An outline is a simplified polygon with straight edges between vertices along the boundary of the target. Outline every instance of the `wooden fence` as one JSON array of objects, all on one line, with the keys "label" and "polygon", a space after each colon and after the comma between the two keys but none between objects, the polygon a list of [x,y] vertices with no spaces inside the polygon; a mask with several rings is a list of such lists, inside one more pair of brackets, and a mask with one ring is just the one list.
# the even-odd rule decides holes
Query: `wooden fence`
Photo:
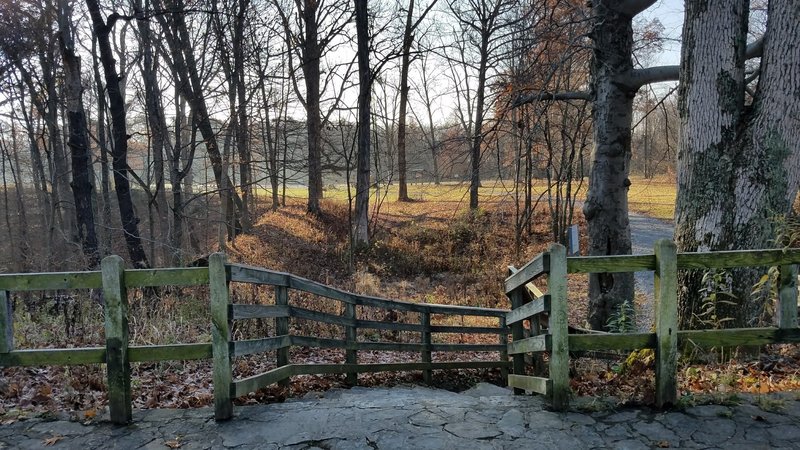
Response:
[{"label": "wooden fence", "polygon": [[[110,256],[102,260],[100,271],[26,274],[0,274],[0,367],[54,365],[106,364],[110,418],[115,423],[121,424],[131,422],[131,362],[210,359],[212,355],[212,347],[210,343],[139,346],[129,346],[127,288],[173,286],[195,286],[208,284],[208,270],[204,268],[159,269],[125,270],[122,257]],[[102,289],[105,302],[105,347],[55,349],[15,350],[13,338],[13,313],[9,291],[40,291],[69,289]]]},{"label": "wooden fence", "polygon": [[[121,424],[131,422],[131,362],[212,359],[216,419],[223,420],[233,416],[232,399],[275,383],[284,383],[292,376],[308,374],[345,374],[348,384],[357,383],[357,373],[420,370],[426,383],[431,381],[433,369],[499,368],[503,370],[515,392],[532,391],[549,396],[555,408],[565,409],[569,401],[569,351],[656,349],[656,404],[660,407],[677,402],[677,345],[687,341],[699,346],[738,346],[800,341],[797,316],[797,265],[800,260],[799,249],[677,254],[674,243],[664,240],[657,242],[653,255],[594,257],[567,257],[564,246],[554,245],[505,279],[505,291],[511,300],[512,310],[401,302],[350,293],[292,275],[249,266],[225,263],[224,254],[211,255],[208,268],[125,270],[121,257],[111,255],[103,260],[100,271],[85,272],[0,275],[0,367],[50,365],[106,364],[111,421]],[[677,270],[686,269],[734,268],[750,266],[780,266],[777,327],[694,331],[677,330]],[[105,347],[21,350],[14,348],[11,291],[35,291],[102,288],[105,300]],[[567,322],[567,273],[601,273],[649,271],[655,272],[656,333],[600,334],[570,334]],[[129,346],[127,288],[209,285],[212,326],[212,343],[142,346]],[[275,350],[276,369],[246,378],[233,380],[232,358]],[[229,282],[274,286],[275,305],[231,304]],[[288,361],[291,346],[345,349],[345,364],[299,364]],[[233,321],[274,317],[276,336],[236,341],[230,338]],[[291,317],[342,327],[342,340],[290,334],[289,325]],[[358,352],[368,350],[419,352],[419,363],[358,364]],[[291,304],[289,294],[292,290],[320,296],[340,303],[344,313],[340,315],[307,309]],[[401,331],[419,333],[419,342],[359,342],[358,329]],[[419,323],[365,320],[358,317],[357,306],[419,314]],[[468,344],[436,343],[432,336],[437,333],[452,333],[497,335],[498,344]],[[484,361],[433,362],[432,352],[498,352],[500,359]],[[432,324],[432,315],[488,318],[497,321],[497,326],[453,326]],[[526,375],[525,354],[550,352],[548,378]],[[540,292],[531,282],[544,275],[548,276],[546,293]],[[527,335],[523,325],[528,319],[531,327]],[[544,334],[540,324],[548,325]]]},{"label": "wooden fence", "polygon": [[[292,376],[308,374],[345,374],[349,383],[356,384],[358,373],[389,371],[421,370],[425,381],[430,383],[434,369],[488,368],[499,367],[505,372],[510,365],[506,354],[507,336],[505,321],[506,310],[402,302],[353,294],[288,274],[247,266],[225,263],[222,253],[210,256],[209,268],[125,270],[121,257],[111,255],[103,260],[100,271],[26,274],[0,274],[0,367],[58,365],[106,364],[110,419],[119,425],[132,421],[130,362],[212,359],[216,419],[226,419],[232,417],[232,399],[275,383],[283,383]],[[15,350],[11,292],[65,290],[71,289],[103,289],[106,346],[87,348]],[[212,326],[212,343],[136,346],[129,345],[127,289],[169,286],[206,286],[210,286],[210,299]],[[238,380],[232,380],[232,357],[275,350],[277,368],[259,375]],[[290,364],[288,351],[292,346],[346,349],[346,364]],[[275,305],[230,304],[229,282],[275,286]],[[230,335],[232,321],[275,317],[277,336],[233,342]],[[305,292],[342,302],[345,313],[340,316],[293,306],[289,300],[289,290]],[[289,318],[298,318],[343,327],[343,339],[325,339],[317,337],[290,335]],[[420,352],[420,363],[358,364],[358,352],[363,350]],[[356,315],[358,305],[389,310],[419,313],[419,324],[361,320]],[[368,329],[419,332],[419,343],[381,342],[358,342],[358,329]],[[461,333],[497,335],[497,344],[460,344],[436,343],[431,337],[437,333]],[[486,317],[497,321],[497,327],[432,325],[430,317],[434,315]],[[432,352],[496,352],[501,356],[493,361],[432,362]]]},{"label": "wooden fence", "polygon": [[[508,354],[512,356],[514,373],[507,379],[516,392],[531,391],[549,396],[556,409],[567,409],[570,394],[569,381],[569,351],[654,349],[656,362],[656,407],[675,405],[677,398],[677,366],[678,346],[689,342],[700,347],[755,345],[800,342],[797,314],[798,310],[797,265],[800,261],[800,249],[740,251],[676,254],[676,245],[667,239],[656,242],[653,255],[593,257],[566,257],[565,247],[553,244],[547,252],[540,254],[519,270],[515,270],[505,281],[505,290],[512,302],[512,311],[507,314],[506,323],[510,326],[513,341],[508,344]],[[677,292],[677,271],[683,269],[711,269],[778,265],[780,269],[776,327],[692,331],[678,329]],[[567,324],[567,300],[566,273],[603,273],[653,271],[655,278],[655,333],[599,334],[570,334]],[[548,378],[526,375],[524,354],[550,352]],[[536,279],[547,274],[547,294],[543,293],[531,283]],[[525,337],[524,320],[531,320],[530,337]],[[548,324],[547,333],[539,333],[539,325],[542,321]]]},{"label": "wooden fence", "polygon": [[[232,400],[272,384],[281,382],[292,376],[308,374],[346,374],[348,384],[356,384],[358,373],[421,370],[426,383],[432,382],[432,370],[442,369],[494,368],[508,369],[506,316],[507,310],[404,302],[350,293],[289,274],[248,266],[235,264],[225,265],[223,254],[214,254],[209,261],[213,330],[215,416],[218,421],[233,417]],[[275,287],[275,305],[230,304],[227,285],[230,281]],[[232,376],[232,357],[276,350],[277,367],[264,373],[236,380]],[[294,364],[289,362],[289,350],[292,346],[345,349],[345,364]],[[236,341],[231,339],[232,321],[275,317],[276,321],[276,336]],[[289,331],[289,318],[298,318],[341,327],[343,340],[308,336],[292,335]],[[291,304],[289,295],[292,290],[311,294],[339,302],[343,307],[343,314],[337,315],[301,308]],[[358,364],[358,352],[367,350],[409,352],[419,352],[420,362]],[[419,333],[418,343],[398,342],[365,342],[357,339],[359,329],[402,331]],[[378,321],[360,319],[357,315],[357,306],[419,314],[419,323],[401,323],[386,320]],[[436,343],[432,336],[437,333],[487,334],[497,336],[497,344],[470,344]],[[496,327],[434,325],[430,318],[434,315],[485,317],[498,322]],[[432,362],[432,352],[495,352],[500,354],[500,359],[487,361],[458,361]]]}]

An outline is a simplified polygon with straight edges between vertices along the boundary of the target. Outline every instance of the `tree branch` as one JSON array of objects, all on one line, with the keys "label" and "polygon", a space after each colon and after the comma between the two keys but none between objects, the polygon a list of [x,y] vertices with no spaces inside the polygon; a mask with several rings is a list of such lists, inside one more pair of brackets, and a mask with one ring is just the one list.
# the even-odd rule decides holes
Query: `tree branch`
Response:
[{"label": "tree branch", "polygon": [[[637,90],[641,87],[648,84],[669,81],[679,81],[680,66],[675,65],[669,66],[659,66],[633,70],[625,76],[621,77],[616,81],[620,84],[632,90]],[[749,44],[748,43],[745,55],[746,59],[750,59],[760,57],[763,52],[764,42],[763,37]]]},{"label": "tree branch", "polygon": [[633,17],[642,12],[654,4],[657,0],[623,0],[618,6],[614,7],[615,10],[630,17]]},{"label": "tree branch", "polygon": [[659,66],[633,70],[615,81],[633,91],[637,90],[642,86],[653,83],[669,81],[679,81],[680,66],[676,65]]},{"label": "tree branch", "polygon": [[764,40],[763,35],[762,37],[751,43],[747,45],[745,55],[745,59],[750,59],[762,56],[763,52],[764,44]]},{"label": "tree branch", "polygon": [[577,91],[573,92],[555,92],[557,93],[542,92],[519,95],[512,103],[512,107],[516,107],[533,102],[547,100],[583,100],[590,101],[592,99],[589,93],[584,91]]}]

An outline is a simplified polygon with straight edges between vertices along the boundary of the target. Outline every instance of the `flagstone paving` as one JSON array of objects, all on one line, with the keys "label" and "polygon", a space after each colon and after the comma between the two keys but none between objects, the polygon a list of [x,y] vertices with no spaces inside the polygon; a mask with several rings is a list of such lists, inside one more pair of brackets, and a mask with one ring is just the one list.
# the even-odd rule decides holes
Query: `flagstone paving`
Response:
[{"label": "flagstone paving", "polygon": [[581,410],[563,413],[549,411],[540,396],[512,396],[509,390],[483,383],[461,394],[415,386],[387,388],[355,388],[308,395],[304,398],[276,404],[236,407],[234,419],[220,423],[214,422],[212,409],[134,411],[134,423],[128,426],[115,426],[102,420],[87,425],[64,420],[28,419],[0,426],[0,448],[143,449],[330,449],[579,449],[602,448],[629,449],[667,448],[696,448],[745,449],[800,448],[800,395],[783,394],[764,397],[740,396],[741,403],[733,406],[709,405],[664,412],[644,408],[615,410],[604,408],[602,402],[580,399]]}]

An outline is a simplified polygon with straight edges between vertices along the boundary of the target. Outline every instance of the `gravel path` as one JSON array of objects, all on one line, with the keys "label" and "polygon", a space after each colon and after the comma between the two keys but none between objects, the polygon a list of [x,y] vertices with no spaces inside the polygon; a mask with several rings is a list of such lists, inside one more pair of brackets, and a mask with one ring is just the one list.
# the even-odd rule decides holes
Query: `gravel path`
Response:
[{"label": "gravel path", "polygon": [[[631,214],[629,219],[630,221],[632,244],[632,252],[635,254],[652,254],[655,242],[660,239],[673,239],[674,228],[673,223],[643,215],[635,214]],[[653,292],[653,277],[651,272],[638,272],[636,275],[636,285],[637,289],[652,296]]]},{"label": "gravel path", "polygon": [[[655,242],[660,239],[672,239],[674,230],[673,223],[643,215],[631,213],[629,218],[630,222],[633,254],[652,254]],[[635,272],[635,289],[647,297],[647,302],[637,304],[637,318],[639,331],[648,331],[654,322],[654,312],[653,305],[654,285],[653,272]]]},{"label": "gravel path", "polygon": [[421,387],[359,388],[332,391],[284,403],[235,408],[235,419],[222,423],[214,423],[212,409],[135,411],[133,425],[115,426],[104,422],[85,425],[74,422],[33,419],[0,426],[0,448],[31,449],[49,448],[82,449],[225,449],[406,449],[575,449],[604,448],[627,449],[671,448],[713,448],[736,449],[800,448],[800,401],[796,395],[787,394],[768,401],[746,397],[739,406],[693,406],[680,411],[662,412],[645,409],[601,410],[594,404],[591,412],[556,413],[547,410],[540,396],[514,396],[506,389],[485,383],[461,394]]}]

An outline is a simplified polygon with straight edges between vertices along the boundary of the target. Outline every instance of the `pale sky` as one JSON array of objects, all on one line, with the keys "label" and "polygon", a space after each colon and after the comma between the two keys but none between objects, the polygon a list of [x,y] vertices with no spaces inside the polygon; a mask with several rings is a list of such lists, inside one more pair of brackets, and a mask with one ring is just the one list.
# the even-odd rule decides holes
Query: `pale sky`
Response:
[{"label": "pale sky", "polygon": [[655,4],[642,13],[642,17],[648,20],[652,18],[658,18],[664,27],[665,40],[664,45],[664,50],[660,56],[655,60],[654,65],[677,65],[680,61],[680,40],[682,29],[684,10],[684,4],[683,0],[658,0]]}]

